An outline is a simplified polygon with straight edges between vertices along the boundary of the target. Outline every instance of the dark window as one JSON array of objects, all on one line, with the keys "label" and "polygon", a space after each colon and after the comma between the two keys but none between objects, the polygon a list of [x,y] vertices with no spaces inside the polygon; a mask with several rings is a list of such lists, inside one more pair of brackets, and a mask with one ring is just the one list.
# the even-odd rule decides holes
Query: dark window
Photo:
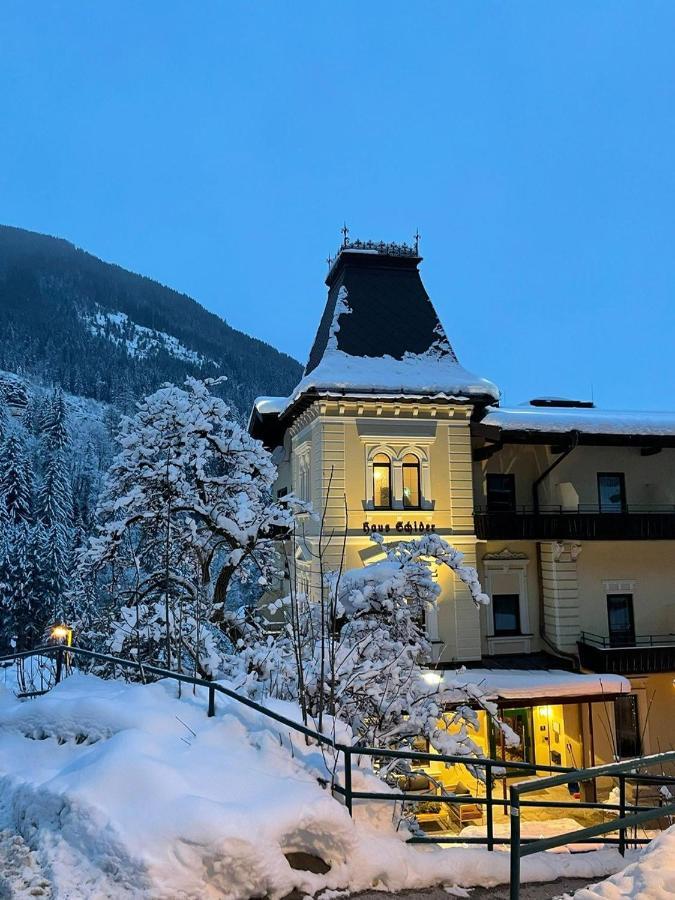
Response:
[{"label": "dark window", "polygon": [[521,633],[520,614],[520,598],[518,594],[496,594],[492,596],[492,603],[494,622],[494,632],[495,636],[519,635]]},{"label": "dark window", "polygon": [[404,508],[419,509],[421,505],[420,474],[420,464],[418,458],[412,454],[407,454],[403,459],[402,464],[403,486],[403,504]]},{"label": "dark window", "polygon": [[375,508],[387,509],[391,508],[391,462],[389,458],[386,454],[380,453],[375,456],[373,462],[373,503]]},{"label": "dark window", "polygon": [[625,481],[623,473],[597,473],[598,487],[599,509],[601,513],[619,513],[624,512],[626,508],[625,497]]},{"label": "dark window", "polygon": [[629,646],[635,644],[635,633],[633,607],[633,594],[626,593],[624,594],[607,594],[607,603],[610,646]]},{"label": "dark window", "polygon": [[637,700],[636,695],[628,694],[616,698],[614,706],[617,753],[620,758],[632,758],[641,755],[641,747]]},{"label": "dark window", "polygon": [[515,476],[512,474],[487,474],[486,479],[487,505],[489,512],[513,512],[515,509]]},{"label": "dark window", "polygon": [[288,494],[288,490],[287,486],[282,488],[277,489],[277,498],[281,498],[286,496]]}]

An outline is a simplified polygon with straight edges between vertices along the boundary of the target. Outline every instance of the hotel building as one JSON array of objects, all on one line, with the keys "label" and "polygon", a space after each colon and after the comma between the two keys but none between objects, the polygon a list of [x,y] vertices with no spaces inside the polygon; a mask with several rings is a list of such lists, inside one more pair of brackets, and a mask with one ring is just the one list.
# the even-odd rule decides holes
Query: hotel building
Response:
[{"label": "hotel building", "polygon": [[[475,566],[492,604],[477,610],[466,587],[445,570],[437,573],[442,591],[436,611],[426,622],[438,678],[466,665],[465,677],[480,681],[522,740],[516,751],[504,747],[485,721],[480,739],[488,755],[539,763],[581,766],[675,747],[675,414],[602,412],[589,403],[541,397],[512,410],[500,407],[498,387],[461,367],[421,280],[417,247],[345,241],[327,273],[328,297],[302,380],[288,398],[258,398],[251,414],[249,429],[276,453],[279,495],[292,491],[324,515],[326,530],[335,536],[326,550],[324,568],[338,568],[345,544],[345,568],[369,565],[381,553],[368,534],[376,528],[391,543],[432,530],[463,552],[467,563]],[[318,522],[307,521],[293,560],[298,587],[312,593],[319,591]]]}]

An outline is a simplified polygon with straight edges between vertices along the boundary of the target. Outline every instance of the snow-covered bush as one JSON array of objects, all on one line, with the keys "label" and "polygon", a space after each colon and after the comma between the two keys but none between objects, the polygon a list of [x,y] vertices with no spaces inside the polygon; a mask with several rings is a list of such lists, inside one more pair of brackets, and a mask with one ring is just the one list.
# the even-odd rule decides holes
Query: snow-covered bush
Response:
[{"label": "snow-covered bush", "polygon": [[373,746],[394,747],[423,735],[440,752],[465,756],[479,755],[482,751],[470,734],[478,726],[477,706],[496,720],[497,710],[476,685],[430,684],[424,668],[432,656],[424,627],[425,615],[437,601],[440,590],[433,568],[446,565],[467,586],[477,606],[490,601],[481,590],[475,569],[464,565],[462,554],[434,533],[392,546],[383,544],[381,534],[371,538],[380,543],[385,559],[363,568],[329,574],[326,579],[325,603],[295,592],[272,603],[269,617],[252,616],[250,609],[238,619],[239,635],[236,654],[230,657],[228,673],[242,689],[299,702],[305,718],[320,727],[326,714],[350,725],[355,743]]}]

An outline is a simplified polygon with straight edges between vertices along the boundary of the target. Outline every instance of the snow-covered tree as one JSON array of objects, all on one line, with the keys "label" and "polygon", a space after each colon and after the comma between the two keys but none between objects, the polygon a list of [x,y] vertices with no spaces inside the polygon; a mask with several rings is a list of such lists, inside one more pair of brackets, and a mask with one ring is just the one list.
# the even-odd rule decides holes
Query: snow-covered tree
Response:
[{"label": "snow-covered tree", "polygon": [[10,526],[30,521],[32,514],[32,498],[33,476],[31,461],[26,449],[26,445],[19,432],[10,432],[0,447],[0,502],[5,520]]},{"label": "snow-covered tree", "polygon": [[0,441],[5,439],[9,426],[9,414],[6,403],[3,397],[0,395]]},{"label": "snow-covered tree", "polygon": [[39,524],[34,526],[24,522],[13,526],[5,548],[5,555],[0,572],[0,634],[5,651],[30,649],[40,643],[47,627],[51,622],[53,613],[48,601],[40,561],[43,532]]},{"label": "snow-covered tree", "polygon": [[67,412],[65,398],[63,392],[60,388],[56,388],[44,409],[41,425],[41,430],[46,446],[51,450],[62,450],[70,443],[70,435],[67,420]]},{"label": "snow-covered tree", "polygon": [[134,417],[123,417],[117,439],[122,448],[110,468],[98,512],[99,528],[81,562],[89,573],[114,579],[124,627],[131,628],[127,609],[144,607],[143,620],[154,624],[153,645],[163,644],[163,662],[170,665],[180,643],[191,660],[204,662],[204,651],[181,632],[178,621],[201,624],[203,642],[207,625],[222,626],[229,587],[233,581],[253,578],[263,586],[276,575],[277,557],[271,531],[288,526],[292,518],[288,499],[273,501],[271,491],[277,473],[270,456],[230,415],[228,404],[210,392],[211,383],[188,378],[185,389],[168,384],[141,402]]},{"label": "snow-covered tree", "polygon": [[80,457],[74,461],[73,483],[74,517],[76,527],[83,535],[89,533],[92,528],[97,500],[100,490],[101,473],[99,467],[98,453],[90,440]]},{"label": "snow-covered tree", "polygon": [[328,610],[322,610],[322,604],[297,593],[275,601],[271,607],[272,618],[282,616],[283,627],[248,611],[234,622],[240,631],[235,653],[230,657],[228,673],[241,688],[299,702],[308,720],[320,722],[324,713],[350,725],[355,742],[373,746],[395,746],[422,734],[433,747],[444,753],[470,756],[482,753],[471,734],[478,727],[477,707],[496,719],[497,710],[476,685],[462,685],[449,678],[442,687],[428,682],[424,668],[431,656],[431,648],[424,631],[424,616],[436,603],[440,590],[433,568],[446,565],[468,587],[476,605],[490,602],[481,589],[475,569],[464,565],[462,554],[434,533],[392,546],[383,544],[381,535],[371,536],[381,545],[385,559],[366,567],[327,575]]}]

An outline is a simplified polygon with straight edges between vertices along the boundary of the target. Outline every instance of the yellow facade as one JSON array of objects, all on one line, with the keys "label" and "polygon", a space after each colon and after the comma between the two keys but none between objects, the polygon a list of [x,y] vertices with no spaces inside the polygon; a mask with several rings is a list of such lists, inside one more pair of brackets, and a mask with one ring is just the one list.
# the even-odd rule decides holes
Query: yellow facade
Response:
[{"label": "yellow facade", "polygon": [[[639,421],[635,414],[596,415],[590,404],[541,400],[521,411],[499,409],[497,387],[461,369],[419,279],[417,247],[344,243],[328,274],[328,300],[303,379],[291,398],[264,398],[254,427],[272,449],[283,442],[277,487],[311,503],[323,525],[306,515],[298,528],[292,568],[299,588],[318,597],[326,570],[367,566],[382,553],[369,536],[375,530],[391,544],[432,530],[465,554],[494,603],[477,611],[466,587],[444,569],[439,572],[441,592],[436,612],[426,622],[434,656],[429,663],[448,668],[468,664],[519,669],[547,664],[549,668],[628,675],[631,681],[620,683],[634,698],[629,704],[586,694],[549,697],[539,702],[520,697],[530,733],[531,754],[539,764],[579,765],[607,761],[631,748],[650,753],[675,747],[675,475],[675,424],[668,419]],[[503,477],[501,516],[487,488]],[[476,737],[491,752],[487,732]],[[598,497],[605,476],[609,498]],[[373,387],[375,372],[384,386]],[[601,502],[615,503],[608,513]],[[506,716],[510,704],[500,701]]]}]

